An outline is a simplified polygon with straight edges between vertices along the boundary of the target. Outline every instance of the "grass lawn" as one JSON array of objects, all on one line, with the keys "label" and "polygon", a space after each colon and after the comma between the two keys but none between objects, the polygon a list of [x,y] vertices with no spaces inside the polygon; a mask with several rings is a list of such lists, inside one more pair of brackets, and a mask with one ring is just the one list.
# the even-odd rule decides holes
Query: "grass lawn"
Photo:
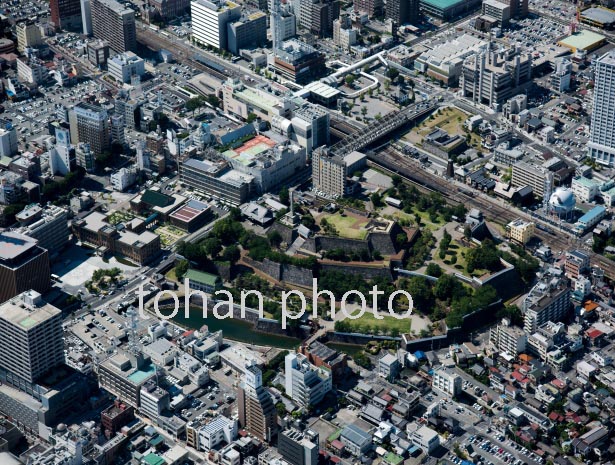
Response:
[{"label": "grass lawn", "polygon": [[177,276],[176,274],[175,267],[174,267],[165,274],[165,278],[173,282],[178,282]]},{"label": "grass lawn", "polygon": [[383,319],[376,319],[371,311],[366,311],[361,318],[354,320],[346,318],[344,321],[348,322],[353,331],[364,330],[367,324],[370,326],[370,331],[377,327],[380,332],[385,333],[393,329],[397,329],[400,334],[410,332],[411,328],[411,319],[398,319],[391,316],[384,316]]},{"label": "grass lawn", "polygon": [[368,218],[360,218],[350,215],[343,216],[338,213],[333,215],[323,215],[320,219],[325,218],[329,224],[335,227],[340,237],[351,239],[355,239],[364,240],[368,232],[364,227],[368,222]]}]

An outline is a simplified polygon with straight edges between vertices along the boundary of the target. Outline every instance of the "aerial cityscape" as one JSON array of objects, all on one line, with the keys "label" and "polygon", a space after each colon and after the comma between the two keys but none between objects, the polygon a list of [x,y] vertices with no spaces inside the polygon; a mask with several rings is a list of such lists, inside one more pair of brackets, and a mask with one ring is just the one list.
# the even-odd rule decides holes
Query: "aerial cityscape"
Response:
[{"label": "aerial cityscape", "polygon": [[0,465],[589,465],[615,462],[615,1],[507,0],[3,0],[0,13]]}]

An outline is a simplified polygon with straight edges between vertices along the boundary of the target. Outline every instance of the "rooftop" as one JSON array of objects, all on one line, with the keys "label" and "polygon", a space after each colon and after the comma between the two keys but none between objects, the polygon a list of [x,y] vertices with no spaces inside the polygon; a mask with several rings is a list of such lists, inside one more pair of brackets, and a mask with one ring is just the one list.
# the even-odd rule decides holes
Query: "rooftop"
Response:
[{"label": "rooftop", "polygon": [[465,0],[421,0],[421,3],[440,9],[444,10],[455,6],[461,3],[464,3]]},{"label": "rooftop", "polygon": [[0,260],[12,260],[27,252],[35,247],[36,247],[38,241],[27,236],[16,233],[14,232],[9,231],[0,233]]},{"label": "rooftop", "polygon": [[598,23],[605,24],[615,23],[615,11],[608,9],[600,7],[591,7],[581,12],[581,17],[586,18],[590,20]]},{"label": "rooftop", "polygon": [[594,48],[601,42],[605,40],[605,36],[586,30],[582,30],[559,41],[559,44],[567,47],[572,48],[583,50],[590,50]]},{"label": "rooftop", "polygon": [[216,275],[192,269],[189,269],[185,275],[185,279],[193,280],[193,281],[205,284],[211,286],[215,286],[220,278]]},{"label": "rooftop", "polygon": [[47,303],[40,299],[40,295],[34,291],[28,291],[19,295],[0,305],[0,319],[4,320],[26,331],[45,323],[61,314],[60,310],[54,306]]}]

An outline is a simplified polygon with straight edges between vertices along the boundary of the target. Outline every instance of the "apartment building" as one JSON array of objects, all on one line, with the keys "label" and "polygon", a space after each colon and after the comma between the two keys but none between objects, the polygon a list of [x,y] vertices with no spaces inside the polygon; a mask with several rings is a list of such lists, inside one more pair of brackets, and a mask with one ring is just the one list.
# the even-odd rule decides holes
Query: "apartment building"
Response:
[{"label": "apartment building", "polygon": [[108,42],[111,49],[117,53],[129,51],[136,51],[137,46],[136,31],[135,12],[115,0],[91,0],[92,34],[97,38]]},{"label": "apartment building", "polygon": [[121,351],[107,359],[99,365],[98,374],[99,386],[134,408],[139,408],[141,404],[141,389],[150,380],[156,377],[156,368],[147,357],[140,353],[136,355]]},{"label": "apartment building", "polygon": [[285,357],[285,375],[286,393],[290,398],[301,406],[305,407],[318,405],[332,388],[332,380],[330,370],[322,366],[318,368],[309,363],[306,357],[302,354],[290,353]]},{"label": "apartment building", "polygon": [[530,186],[535,197],[540,198],[544,197],[546,185],[553,185],[552,175],[550,177],[550,172],[543,167],[522,161],[512,164],[512,176],[511,183],[513,187],[521,187]]},{"label": "apartment building", "polygon": [[504,318],[496,327],[490,330],[490,342],[496,347],[498,351],[509,355],[515,357],[521,353],[525,352],[527,345],[527,335],[523,329],[512,325],[509,319]]},{"label": "apartment building", "polygon": [[522,311],[524,314],[524,329],[528,334],[532,334],[541,326],[549,321],[557,322],[564,318],[568,313],[570,309],[570,295],[571,291],[566,278],[557,270],[552,269],[545,273],[538,283],[534,286],[523,300]]},{"label": "apartment building", "polygon": [[432,387],[450,396],[456,396],[461,392],[462,384],[462,378],[451,369],[443,367],[439,367],[434,370],[432,377]]}]

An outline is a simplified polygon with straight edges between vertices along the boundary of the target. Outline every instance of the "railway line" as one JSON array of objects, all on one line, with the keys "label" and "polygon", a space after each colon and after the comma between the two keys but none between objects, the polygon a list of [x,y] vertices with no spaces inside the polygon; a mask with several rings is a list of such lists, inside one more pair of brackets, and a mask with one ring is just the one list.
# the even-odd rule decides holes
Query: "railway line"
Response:
[{"label": "railway line", "polygon": [[[419,163],[404,156],[391,147],[388,147],[376,154],[367,154],[370,164],[386,171],[397,174],[417,187],[424,192],[439,192],[450,204],[457,204],[462,203],[467,206],[477,208],[482,211],[483,215],[488,221],[502,224],[506,224],[522,216],[527,216],[529,220],[536,221],[536,218],[532,218],[506,206],[499,204],[492,199],[485,198],[480,194],[476,195],[471,191],[467,193],[445,179],[431,173],[420,167]],[[535,234],[543,243],[548,245],[554,250],[568,250],[578,245],[578,239],[559,231],[551,233],[537,229]],[[586,251],[590,256],[592,266],[601,268],[606,276],[613,280],[615,279],[615,262],[591,251]]]}]

